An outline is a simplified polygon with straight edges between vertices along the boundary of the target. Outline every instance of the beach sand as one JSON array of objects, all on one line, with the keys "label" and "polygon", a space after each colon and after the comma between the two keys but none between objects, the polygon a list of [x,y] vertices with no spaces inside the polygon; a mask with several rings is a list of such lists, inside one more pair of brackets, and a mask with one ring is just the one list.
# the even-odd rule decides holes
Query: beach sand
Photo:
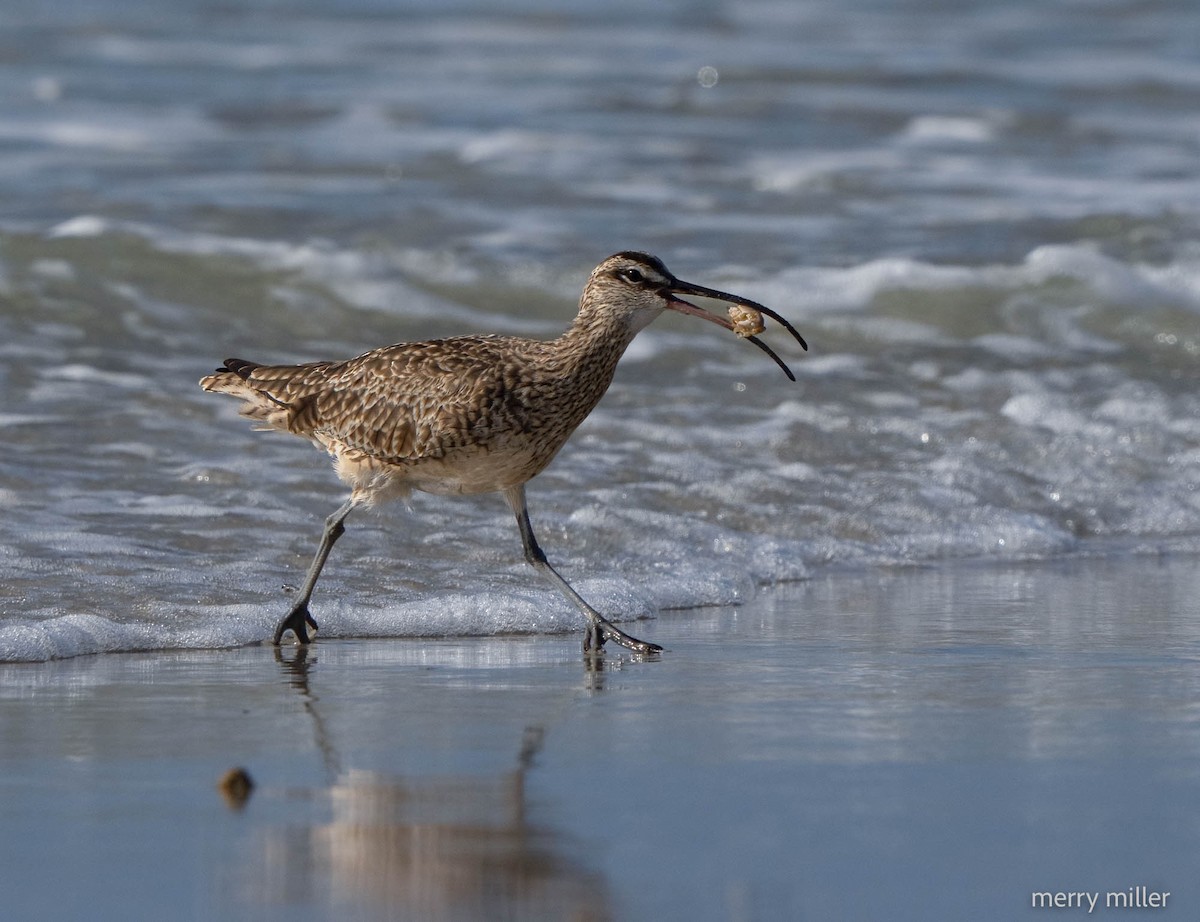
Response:
[{"label": "beach sand", "polygon": [[[1086,892],[1105,894],[1140,887],[1167,895],[1157,915],[1200,918],[1196,870],[1200,859],[1200,562],[1192,557],[1113,556],[1033,564],[946,564],[928,568],[832,573],[767,592],[741,607],[664,613],[635,632],[669,648],[658,662],[639,662],[614,651],[600,668],[587,668],[576,635],[426,640],[319,640],[315,647],[108,655],[0,667],[0,913],[3,919],[485,919],[668,920],[1028,918],[1036,892]],[[240,765],[255,783],[242,801],[217,788],[222,775]]]}]

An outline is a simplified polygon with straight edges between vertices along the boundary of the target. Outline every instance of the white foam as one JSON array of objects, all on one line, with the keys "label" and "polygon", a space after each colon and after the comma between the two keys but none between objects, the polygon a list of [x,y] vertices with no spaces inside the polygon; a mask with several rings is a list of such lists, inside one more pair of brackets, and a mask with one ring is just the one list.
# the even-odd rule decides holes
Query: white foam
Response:
[{"label": "white foam", "polygon": [[[247,70],[257,70],[280,67],[296,60],[297,52],[286,45],[248,42],[218,42],[189,37],[174,39],[105,33],[91,37],[87,43],[90,54],[109,61],[137,65],[168,65],[172,67],[187,65],[217,66]],[[314,60],[324,58],[327,51],[321,44],[307,46],[304,61],[305,66],[313,66]]]},{"label": "white foam", "polygon": [[48,415],[4,413],[0,415],[0,428],[22,426],[34,424],[42,424],[54,421],[55,417]]},{"label": "white foam", "polygon": [[1168,403],[1161,394],[1148,394],[1144,393],[1136,396],[1117,396],[1105,401],[1094,410],[1095,416],[1117,423],[1137,425],[1166,426],[1171,423],[1171,411]]},{"label": "white foam", "polygon": [[97,215],[80,215],[61,222],[50,229],[47,236],[51,238],[78,237],[96,237],[111,230],[114,225],[109,220]]},{"label": "white foam", "polygon": [[[327,241],[315,239],[300,243],[179,230],[136,222],[118,221],[91,215],[81,215],[56,224],[46,233],[50,238],[95,237],[110,234],[125,234],[140,237],[164,252],[206,257],[232,257],[248,260],[265,271],[294,273],[307,283],[323,288],[330,296],[367,309],[388,313],[401,313],[409,319],[432,318],[459,321],[466,329],[480,324],[482,312],[438,297],[406,281],[399,273],[407,267],[442,283],[452,274],[445,258],[429,254],[418,256],[409,251],[394,254],[340,248]],[[488,313],[487,322],[495,330],[529,333],[543,330],[543,323]],[[275,286],[274,295],[281,300],[297,301],[295,283],[288,287]],[[137,297],[139,293],[126,287],[125,296]]]},{"label": "white foam", "polygon": [[1051,359],[1058,353],[1050,346],[1029,337],[1006,333],[993,333],[976,337],[971,341],[977,346],[1015,363]]},{"label": "white foam", "polygon": [[746,166],[757,191],[773,193],[789,193],[827,186],[840,176],[848,174],[882,172],[895,167],[898,162],[897,154],[886,150],[871,149],[766,155],[752,157]]},{"label": "white foam", "polygon": [[940,143],[949,142],[971,144],[983,144],[995,139],[997,132],[996,119],[961,116],[923,115],[912,119],[906,126],[902,133],[903,140],[920,143]]},{"label": "white foam", "polygon": [[1045,428],[1061,434],[1070,434],[1083,436],[1100,441],[1109,441],[1115,436],[1111,423],[1095,421],[1089,414],[1074,409],[1061,394],[1049,393],[1028,393],[1014,396],[1005,403],[1001,410],[1002,414],[1012,420],[1026,426]]},{"label": "white foam", "polygon": [[101,617],[92,615],[62,615],[39,622],[6,620],[0,624],[0,662],[29,661],[43,661],[104,652],[125,651],[152,648],[163,644],[161,635],[149,624],[120,625]]},{"label": "white foam", "polygon": [[781,270],[774,278],[765,282],[746,276],[729,283],[759,301],[788,306],[788,313],[825,314],[866,310],[885,291],[923,291],[940,292],[960,290],[1016,291],[1044,286],[1056,280],[1068,279],[1085,286],[1103,300],[1126,305],[1175,305],[1200,310],[1200,259],[1181,258],[1167,266],[1125,263],[1112,258],[1087,244],[1041,246],[1031,251],[1020,264],[972,267],[935,265],[907,258],[878,259],[847,268],[794,267]]}]

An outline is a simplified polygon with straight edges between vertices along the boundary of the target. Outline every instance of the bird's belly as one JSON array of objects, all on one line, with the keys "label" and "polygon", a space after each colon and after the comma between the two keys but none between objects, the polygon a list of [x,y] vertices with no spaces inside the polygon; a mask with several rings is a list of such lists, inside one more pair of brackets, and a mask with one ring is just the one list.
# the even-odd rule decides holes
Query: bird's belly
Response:
[{"label": "bird's belly", "polygon": [[550,460],[539,453],[512,450],[474,453],[468,457],[430,460],[419,463],[410,472],[410,481],[415,489],[439,495],[474,494],[500,491],[529,480],[543,469]]},{"label": "bird's belly", "polygon": [[439,495],[460,495],[497,492],[527,481],[541,471],[556,453],[525,446],[491,450],[478,449],[437,458],[425,458],[393,463],[358,454],[334,452],[336,470],[339,477],[367,502],[374,503],[407,496],[413,489]]}]

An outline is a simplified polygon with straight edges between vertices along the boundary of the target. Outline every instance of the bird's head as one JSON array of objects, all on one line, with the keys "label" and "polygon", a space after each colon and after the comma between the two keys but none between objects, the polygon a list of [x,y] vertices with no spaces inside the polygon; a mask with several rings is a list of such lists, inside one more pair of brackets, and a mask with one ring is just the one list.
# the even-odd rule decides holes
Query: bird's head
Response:
[{"label": "bird's head", "polygon": [[683,295],[713,299],[740,306],[766,315],[782,323],[806,351],[808,345],[790,323],[773,311],[749,299],[677,279],[657,257],[642,252],[624,251],[607,258],[594,269],[584,290],[581,309],[597,311],[616,316],[627,325],[632,336],[651,322],[665,309],[704,319],[744,336],[771,356],[793,381],[795,377],[773,351],[754,335],[746,336],[726,317],[712,313],[682,298]]}]

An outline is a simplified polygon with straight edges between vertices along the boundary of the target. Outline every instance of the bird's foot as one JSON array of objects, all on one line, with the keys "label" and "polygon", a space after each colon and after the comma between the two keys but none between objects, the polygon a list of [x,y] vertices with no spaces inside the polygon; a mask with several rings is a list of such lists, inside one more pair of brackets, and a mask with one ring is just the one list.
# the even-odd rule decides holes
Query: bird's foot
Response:
[{"label": "bird's foot", "polygon": [[306,645],[310,643],[309,626],[315,634],[318,629],[318,624],[310,613],[306,603],[299,603],[277,624],[271,643],[276,646],[280,645],[283,636],[289,629],[293,632],[299,644]]},{"label": "bird's foot", "polygon": [[583,642],[584,654],[599,654],[605,642],[610,640],[636,653],[648,655],[661,653],[664,649],[659,645],[634,638],[602,617],[589,621]]},{"label": "bird's foot", "polygon": [[596,621],[589,620],[583,639],[583,651],[585,655],[595,655],[602,652],[603,645],[606,639],[599,626]]}]

